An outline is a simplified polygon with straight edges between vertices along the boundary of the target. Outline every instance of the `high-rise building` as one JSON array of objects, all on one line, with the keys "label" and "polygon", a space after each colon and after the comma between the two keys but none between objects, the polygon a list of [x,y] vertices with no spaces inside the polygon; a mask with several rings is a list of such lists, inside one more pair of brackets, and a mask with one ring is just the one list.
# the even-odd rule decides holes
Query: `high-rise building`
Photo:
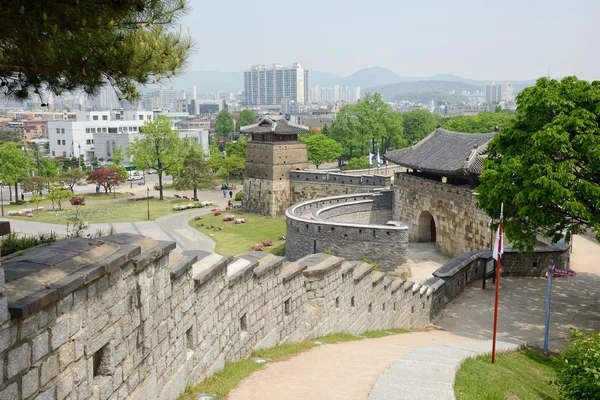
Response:
[{"label": "high-rise building", "polygon": [[272,69],[268,69],[263,65],[252,66],[249,70],[244,72],[244,99],[246,105],[281,105],[284,99],[288,99],[296,103],[303,104],[308,104],[310,99],[309,80],[309,71],[304,69],[299,63],[294,63],[291,68],[286,68],[279,64],[274,64]]},{"label": "high-rise building", "polygon": [[506,82],[504,82],[497,84],[495,82],[491,82],[491,84],[486,86],[486,102],[490,104],[495,103],[499,103],[505,101],[513,101],[514,99],[512,85]]}]

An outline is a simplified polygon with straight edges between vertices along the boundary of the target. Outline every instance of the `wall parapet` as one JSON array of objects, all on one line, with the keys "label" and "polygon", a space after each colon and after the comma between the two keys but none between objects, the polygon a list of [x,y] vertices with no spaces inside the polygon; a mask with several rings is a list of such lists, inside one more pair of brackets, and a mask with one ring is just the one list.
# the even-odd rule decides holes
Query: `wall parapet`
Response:
[{"label": "wall parapet", "polygon": [[376,174],[370,175],[354,174],[339,172],[307,170],[296,170],[294,171],[290,171],[290,182],[304,182],[328,184],[350,185],[380,187],[391,187],[391,176]]},{"label": "wall parapet", "polygon": [[[386,271],[392,270],[405,261],[408,237],[406,225],[398,223],[388,223],[392,216],[393,191],[387,190],[375,192],[334,196],[310,200],[294,205],[286,210],[286,257],[292,261],[307,255],[329,250],[334,255],[343,255],[349,258],[362,259],[366,258],[377,262]],[[354,221],[359,218],[366,223]]]}]

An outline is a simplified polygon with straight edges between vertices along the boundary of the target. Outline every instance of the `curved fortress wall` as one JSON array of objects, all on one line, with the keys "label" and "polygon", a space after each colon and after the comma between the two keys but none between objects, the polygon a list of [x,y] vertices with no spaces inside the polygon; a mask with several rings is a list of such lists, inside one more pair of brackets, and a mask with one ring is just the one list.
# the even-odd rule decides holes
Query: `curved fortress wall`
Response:
[{"label": "curved fortress wall", "polygon": [[388,190],[379,192],[335,196],[306,201],[291,207],[286,211],[287,236],[286,245],[286,257],[291,260],[296,260],[307,255],[331,250],[331,254],[356,259],[368,259],[377,262],[383,271],[391,271],[406,261],[406,255],[408,239],[408,228],[400,223],[388,223],[392,218],[393,192]]},{"label": "curved fortress wall", "polygon": [[394,184],[395,205],[393,217],[409,226],[409,241],[433,241],[430,233],[432,229],[431,218],[434,224],[436,248],[442,253],[453,258],[458,254],[476,250],[489,249],[491,244],[490,233],[487,226],[490,218],[482,211],[476,207],[476,201],[472,190],[438,182],[405,173],[396,173]]}]

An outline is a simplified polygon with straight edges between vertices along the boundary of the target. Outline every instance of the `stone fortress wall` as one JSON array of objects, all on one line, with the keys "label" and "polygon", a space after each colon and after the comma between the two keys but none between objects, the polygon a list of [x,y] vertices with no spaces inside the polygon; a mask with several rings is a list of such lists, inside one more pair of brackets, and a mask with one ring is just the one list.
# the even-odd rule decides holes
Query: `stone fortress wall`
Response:
[{"label": "stone fortress wall", "polygon": [[324,197],[347,194],[368,192],[374,189],[389,188],[391,185],[391,177],[383,175],[363,175],[355,174],[353,170],[348,173],[338,172],[332,172],[309,170],[311,171],[290,171],[291,197],[291,202],[287,207],[308,200]]},{"label": "stone fortress wall", "polygon": [[328,197],[305,201],[290,207],[286,212],[286,257],[290,260],[296,260],[307,255],[327,251],[334,255],[343,256],[352,259],[368,259],[377,262],[383,271],[391,271],[406,261],[406,254],[408,242],[408,229],[405,225],[392,221],[393,193],[390,189],[370,193],[350,194]]},{"label": "stone fortress wall", "polygon": [[[362,333],[367,330],[423,327],[471,281],[481,277],[491,252],[475,252],[458,257],[437,271],[432,278],[420,285],[373,271],[372,265],[323,254],[312,254],[294,262],[263,252],[247,253],[234,257],[195,251],[176,252],[174,242],[162,242],[132,234],[117,234],[95,240],[80,238],[66,240],[28,250],[5,260],[0,268],[0,399],[65,399],[69,398],[130,399],[176,399],[186,387],[223,368],[225,361],[242,359],[257,349],[338,332]],[[510,269],[510,257],[506,257],[505,267]],[[557,252],[568,253],[568,247]]]},{"label": "stone fortress wall", "polygon": [[491,238],[488,228],[489,217],[476,207],[476,200],[472,190],[426,179],[408,173],[396,173],[393,190],[395,194],[394,209],[394,218],[409,226],[409,241],[430,241],[429,237],[424,237],[430,232],[430,221],[433,217],[436,233],[436,248],[443,254],[452,257],[462,253],[483,249],[490,248]]}]

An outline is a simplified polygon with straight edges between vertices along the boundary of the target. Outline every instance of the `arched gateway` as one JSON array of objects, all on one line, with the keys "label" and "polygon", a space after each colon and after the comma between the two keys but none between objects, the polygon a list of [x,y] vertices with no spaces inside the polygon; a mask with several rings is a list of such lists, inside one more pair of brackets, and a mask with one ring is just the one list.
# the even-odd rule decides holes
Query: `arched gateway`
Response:
[{"label": "arched gateway", "polygon": [[423,211],[420,216],[418,221],[417,232],[417,242],[436,242],[436,226],[435,221],[431,213],[427,211]]}]

